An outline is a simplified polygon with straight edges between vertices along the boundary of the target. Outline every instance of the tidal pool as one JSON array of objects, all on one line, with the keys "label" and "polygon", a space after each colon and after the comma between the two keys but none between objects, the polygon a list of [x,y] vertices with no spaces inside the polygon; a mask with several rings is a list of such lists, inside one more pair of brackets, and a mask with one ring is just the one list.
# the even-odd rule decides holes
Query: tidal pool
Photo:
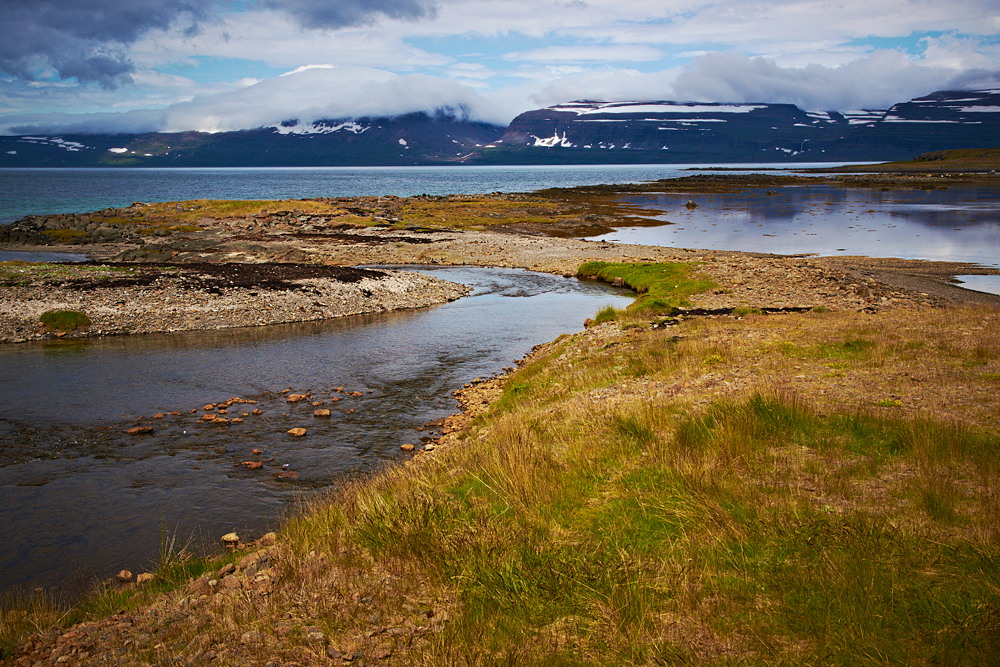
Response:
[{"label": "tidal pool", "polygon": [[750,251],[783,254],[855,255],[965,262],[1000,268],[1000,187],[960,186],[938,189],[885,190],[824,185],[806,185],[751,189],[732,193],[708,194],[666,194],[623,197],[623,201],[653,210],[661,225],[620,228],[595,240],[688,248]]}]

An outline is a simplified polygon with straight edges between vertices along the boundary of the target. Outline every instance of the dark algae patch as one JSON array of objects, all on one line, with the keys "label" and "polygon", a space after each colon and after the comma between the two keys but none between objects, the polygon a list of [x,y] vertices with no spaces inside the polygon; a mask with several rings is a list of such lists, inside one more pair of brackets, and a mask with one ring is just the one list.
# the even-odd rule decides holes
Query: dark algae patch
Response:
[{"label": "dark algae patch", "polygon": [[380,278],[387,274],[377,270],[321,265],[267,262],[263,263],[189,263],[173,265],[153,263],[84,262],[71,264],[6,263],[0,267],[0,283],[11,285],[36,283],[56,285],[76,290],[84,290],[149,286],[163,277],[170,277],[181,281],[190,288],[253,288],[287,290],[300,288],[294,281],[315,278],[333,279],[345,283],[354,283],[367,278]]}]

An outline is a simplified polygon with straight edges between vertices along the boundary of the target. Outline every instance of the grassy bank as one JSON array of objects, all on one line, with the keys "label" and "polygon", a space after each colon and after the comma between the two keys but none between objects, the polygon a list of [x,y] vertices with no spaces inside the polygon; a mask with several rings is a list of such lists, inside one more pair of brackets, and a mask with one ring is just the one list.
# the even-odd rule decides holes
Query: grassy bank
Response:
[{"label": "grassy bank", "polygon": [[775,664],[990,663],[1000,651],[1000,463],[999,346],[993,310],[950,309],[866,314],[833,312],[687,319],[674,326],[653,328],[636,313],[545,345],[507,379],[466,390],[475,417],[433,451],[371,477],[349,481],[292,518],[279,536],[273,586],[261,587],[239,553],[232,587],[179,584],[144,610],[85,631],[96,638],[83,664],[205,662],[222,665],[322,664],[347,658],[374,664]]}]

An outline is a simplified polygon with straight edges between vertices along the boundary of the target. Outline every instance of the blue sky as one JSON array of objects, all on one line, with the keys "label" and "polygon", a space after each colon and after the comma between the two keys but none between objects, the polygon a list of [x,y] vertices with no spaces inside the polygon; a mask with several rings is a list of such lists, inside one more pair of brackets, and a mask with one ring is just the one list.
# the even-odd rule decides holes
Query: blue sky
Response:
[{"label": "blue sky", "polygon": [[218,130],[257,127],[296,117],[301,120],[404,113],[446,107],[464,109],[472,119],[504,124],[523,111],[577,99],[790,102],[808,109],[880,108],[940,89],[1000,87],[1000,11],[995,0],[713,0],[30,0],[0,0],[0,132]]}]

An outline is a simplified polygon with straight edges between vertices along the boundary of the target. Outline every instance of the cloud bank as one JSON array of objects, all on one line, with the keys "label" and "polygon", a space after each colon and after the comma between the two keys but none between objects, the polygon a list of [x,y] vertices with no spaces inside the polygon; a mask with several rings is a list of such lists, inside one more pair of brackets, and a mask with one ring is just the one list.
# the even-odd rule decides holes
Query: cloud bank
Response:
[{"label": "cloud bank", "polygon": [[12,0],[0,0],[0,70],[28,80],[39,78],[51,69],[62,79],[74,78],[81,82],[96,82],[109,88],[128,82],[135,67],[125,53],[125,46],[132,43],[149,30],[171,28],[176,22],[185,21],[187,30],[192,30],[205,15],[203,3],[188,0]]}]

